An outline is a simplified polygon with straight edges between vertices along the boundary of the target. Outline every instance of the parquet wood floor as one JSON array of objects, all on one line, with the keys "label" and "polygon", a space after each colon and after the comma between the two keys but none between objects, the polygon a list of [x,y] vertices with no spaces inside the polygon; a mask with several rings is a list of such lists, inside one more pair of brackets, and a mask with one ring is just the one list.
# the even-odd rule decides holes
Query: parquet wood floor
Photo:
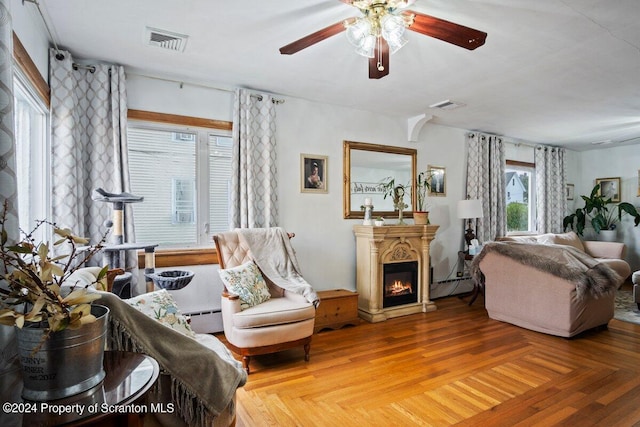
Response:
[{"label": "parquet wood floor", "polygon": [[640,326],[615,320],[610,321],[608,329],[587,332],[571,340],[537,333],[489,319],[480,297],[471,308],[462,298],[450,297],[436,301],[438,311],[402,317],[374,324],[364,322],[358,326],[320,332],[313,337],[310,362],[304,362],[302,348],[251,359],[252,371],[247,384],[237,392],[237,426],[340,426],[344,427],[393,426],[553,426],[625,426],[640,425]]}]

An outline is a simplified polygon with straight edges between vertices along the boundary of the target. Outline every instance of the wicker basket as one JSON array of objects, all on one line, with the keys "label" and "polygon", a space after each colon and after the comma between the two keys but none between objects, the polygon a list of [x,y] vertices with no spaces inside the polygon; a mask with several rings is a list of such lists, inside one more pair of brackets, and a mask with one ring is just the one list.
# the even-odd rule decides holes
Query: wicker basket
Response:
[{"label": "wicker basket", "polygon": [[185,270],[171,270],[144,275],[153,281],[156,287],[168,290],[178,290],[183,288],[189,284],[194,276],[193,272]]}]

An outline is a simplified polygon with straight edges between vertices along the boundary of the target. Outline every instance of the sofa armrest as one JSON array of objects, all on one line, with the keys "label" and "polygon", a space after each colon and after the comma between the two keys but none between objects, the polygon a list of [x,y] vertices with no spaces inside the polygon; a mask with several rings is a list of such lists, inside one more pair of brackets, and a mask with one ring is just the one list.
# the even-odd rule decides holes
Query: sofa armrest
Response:
[{"label": "sofa armrest", "polygon": [[626,247],[624,243],[616,242],[592,241],[583,241],[586,253],[595,258],[624,259]]}]

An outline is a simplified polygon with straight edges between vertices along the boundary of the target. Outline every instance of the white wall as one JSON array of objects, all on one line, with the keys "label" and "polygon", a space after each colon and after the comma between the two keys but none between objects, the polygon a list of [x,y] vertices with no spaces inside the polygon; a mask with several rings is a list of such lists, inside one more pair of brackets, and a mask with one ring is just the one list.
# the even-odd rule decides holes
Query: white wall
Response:
[{"label": "white wall", "polygon": [[11,10],[13,29],[46,82],[48,79],[48,37],[41,18],[38,13],[35,5],[28,3],[22,4],[22,0],[11,0],[10,6]]}]

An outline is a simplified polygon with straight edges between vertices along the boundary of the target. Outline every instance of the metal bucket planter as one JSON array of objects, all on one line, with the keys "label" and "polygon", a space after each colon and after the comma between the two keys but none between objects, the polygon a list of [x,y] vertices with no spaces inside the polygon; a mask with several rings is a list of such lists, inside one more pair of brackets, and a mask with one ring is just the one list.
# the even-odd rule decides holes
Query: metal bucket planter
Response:
[{"label": "metal bucket planter", "polygon": [[27,400],[38,401],[45,401],[63,398],[80,393],[98,385],[104,378],[103,359],[106,337],[109,308],[99,305],[92,305],[91,312],[98,320],[75,330],[65,330],[51,333],[36,353],[32,352],[42,341],[44,329],[26,326],[17,330],[18,349],[23,377],[23,386],[22,397]]}]

